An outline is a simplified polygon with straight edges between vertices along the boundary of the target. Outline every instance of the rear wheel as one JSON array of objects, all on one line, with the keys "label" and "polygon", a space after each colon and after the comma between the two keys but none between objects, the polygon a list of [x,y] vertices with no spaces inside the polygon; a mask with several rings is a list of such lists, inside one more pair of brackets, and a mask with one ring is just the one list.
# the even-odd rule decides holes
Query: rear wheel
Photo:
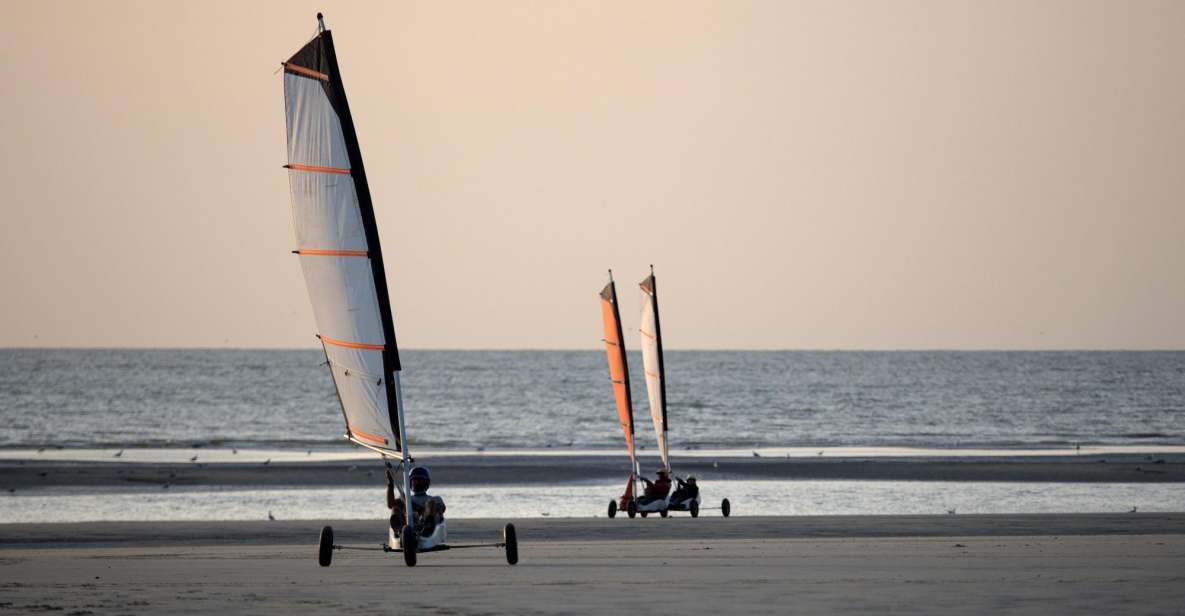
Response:
[{"label": "rear wheel", "polygon": [[324,526],[320,533],[318,557],[318,563],[323,567],[331,566],[332,558],[334,536],[332,527],[328,526]]},{"label": "rear wheel", "polygon": [[694,518],[697,518],[699,514],[699,503],[696,501],[692,501],[689,506],[690,515]]},{"label": "rear wheel", "polygon": [[503,538],[505,545],[505,553],[508,564],[515,565],[518,561],[518,550],[516,532],[514,525],[507,523],[504,528]]},{"label": "rear wheel", "polygon": [[726,498],[722,500],[721,507],[722,515],[729,518],[731,509],[729,499]]},{"label": "rear wheel", "polygon": [[632,499],[627,506],[627,514],[630,519],[634,519],[637,514],[637,507],[635,502]]},{"label": "rear wheel", "polygon": [[609,518],[614,518],[617,512],[617,502],[612,500],[609,502],[607,514]]},{"label": "rear wheel", "polygon": [[405,564],[409,567],[414,567],[417,562],[417,558],[418,536],[410,525],[405,525],[401,530],[400,538]]},{"label": "rear wheel", "polygon": [[664,509],[660,511],[660,515],[663,519],[664,518],[668,517],[669,511],[666,509]]}]

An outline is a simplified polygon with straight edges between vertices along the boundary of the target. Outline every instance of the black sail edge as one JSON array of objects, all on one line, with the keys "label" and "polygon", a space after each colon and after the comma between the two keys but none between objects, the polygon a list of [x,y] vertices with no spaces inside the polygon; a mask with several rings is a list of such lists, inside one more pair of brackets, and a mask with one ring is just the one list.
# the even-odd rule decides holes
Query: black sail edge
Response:
[{"label": "black sail edge", "polygon": [[655,322],[655,334],[658,360],[658,364],[662,409],[663,431],[667,433],[668,427],[667,399],[664,357],[657,294],[656,278],[653,273],[649,276],[650,296]]},{"label": "black sail edge", "polygon": [[[401,370],[390,302],[377,224],[357,135],[339,69],[331,32],[325,29],[309,46],[319,41],[323,57],[317,59],[329,79],[327,86],[329,99],[339,117],[350,164],[350,174],[354,181],[376,292],[385,340],[383,354],[383,380],[392,430],[396,439],[396,449],[402,448],[399,431],[399,409],[393,376],[393,372]],[[303,50],[292,58],[297,61]]]}]

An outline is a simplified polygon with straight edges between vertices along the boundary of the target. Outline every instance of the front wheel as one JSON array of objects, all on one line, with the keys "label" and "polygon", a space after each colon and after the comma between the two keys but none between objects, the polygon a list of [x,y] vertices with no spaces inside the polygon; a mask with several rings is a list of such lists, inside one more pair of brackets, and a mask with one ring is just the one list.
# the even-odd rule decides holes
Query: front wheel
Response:
[{"label": "front wheel", "polygon": [[518,561],[518,550],[516,532],[515,528],[513,524],[507,523],[504,528],[503,538],[505,545],[505,553],[508,564],[515,565]]},{"label": "front wheel", "polygon": [[400,538],[405,564],[409,567],[414,567],[417,562],[417,550],[418,536],[411,526],[405,525],[401,530]]},{"label": "front wheel", "polygon": [[608,506],[607,514],[610,519],[615,518],[618,509],[616,501],[611,500]]},{"label": "front wheel", "polygon": [[729,517],[731,510],[730,503],[729,499],[726,498],[722,500],[721,507],[721,512],[724,517]]},{"label": "front wheel", "polygon": [[627,506],[627,514],[630,519],[634,519],[638,512],[637,507],[635,501],[631,500]]},{"label": "front wheel", "polygon": [[663,519],[664,518],[668,517],[669,513],[668,509],[664,509],[660,511],[660,515]]},{"label": "front wheel", "polygon": [[695,501],[692,501],[689,506],[690,515],[694,518],[697,518],[699,514],[699,503]]},{"label": "front wheel", "polygon": [[334,536],[332,527],[328,526],[324,526],[320,533],[318,557],[318,563],[323,567],[329,567],[332,561]]}]

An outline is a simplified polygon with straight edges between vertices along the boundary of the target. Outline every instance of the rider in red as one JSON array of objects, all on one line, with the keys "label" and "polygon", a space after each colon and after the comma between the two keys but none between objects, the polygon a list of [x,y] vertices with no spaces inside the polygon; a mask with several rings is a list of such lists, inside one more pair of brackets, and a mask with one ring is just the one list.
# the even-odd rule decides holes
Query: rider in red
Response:
[{"label": "rider in red", "polygon": [[641,479],[645,485],[643,497],[647,500],[658,500],[665,499],[669,493],[671,488],[671,482],[669,476],[669,471],[665,468],[659,468],[656,473],[656,481],[651,481],[643,477]]}]

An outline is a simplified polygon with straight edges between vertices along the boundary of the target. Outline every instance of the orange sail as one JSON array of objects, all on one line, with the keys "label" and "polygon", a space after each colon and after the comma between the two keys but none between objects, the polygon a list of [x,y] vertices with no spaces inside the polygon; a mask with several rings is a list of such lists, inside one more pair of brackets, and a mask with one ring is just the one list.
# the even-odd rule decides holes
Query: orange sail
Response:
[{"label": "orange sail", "polygon": [[610,281],[600,293],[604,332],[604,337],[610,376],[614,391],[618,416],[622,427],[632,467],[635,460],[634,433],[634,424],[627,362],[617,301],[615,286],[610,273]]}]

